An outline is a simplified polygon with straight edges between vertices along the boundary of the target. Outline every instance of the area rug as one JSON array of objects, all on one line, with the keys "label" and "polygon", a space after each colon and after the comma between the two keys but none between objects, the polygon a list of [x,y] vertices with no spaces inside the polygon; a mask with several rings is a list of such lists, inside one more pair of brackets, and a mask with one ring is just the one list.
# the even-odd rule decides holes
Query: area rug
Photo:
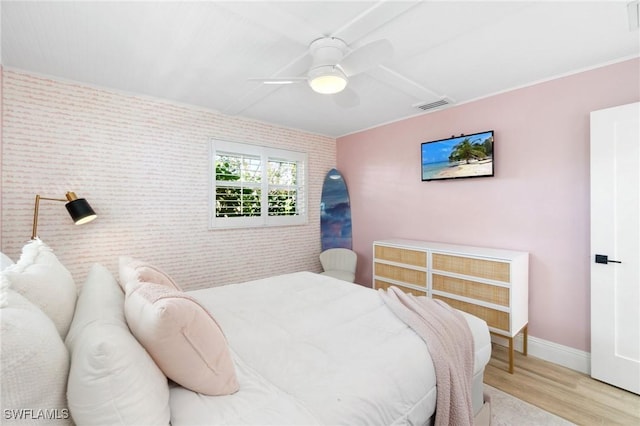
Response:
[{"label": "area rug", "polygon": [[484,390],[491,397],[491,411],[492,415],[491,426],[510,426],[514,425],[521,426],[536,426],[540,425],[549,426],[559,426],[574,425],[574,424],[546,411],[490,386],[485,383]]}]

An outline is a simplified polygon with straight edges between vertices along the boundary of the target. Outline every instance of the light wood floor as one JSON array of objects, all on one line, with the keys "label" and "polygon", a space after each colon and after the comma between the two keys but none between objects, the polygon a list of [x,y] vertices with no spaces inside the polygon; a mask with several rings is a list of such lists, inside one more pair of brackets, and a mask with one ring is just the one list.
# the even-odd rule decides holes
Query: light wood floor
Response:
[{"label": "light wood floor", "polygon": [[516,351],[514,374],[508,374],[508,353],[505,347],[493,344],[492,357],[485,370],[484,381],[485,383],[574,423],[580,425],[640,425],[640,396],[634,394],[593,379],[586,375],[531,356],[526,357]]}]

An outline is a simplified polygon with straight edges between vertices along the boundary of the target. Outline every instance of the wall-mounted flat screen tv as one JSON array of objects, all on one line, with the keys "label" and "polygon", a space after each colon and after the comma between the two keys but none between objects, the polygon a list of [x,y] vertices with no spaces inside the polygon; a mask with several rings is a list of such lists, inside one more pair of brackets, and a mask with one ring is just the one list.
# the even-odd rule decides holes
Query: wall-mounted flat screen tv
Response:
[{"label": "wall-mounted flat screen tv", "polygon": [[494,176],[494,131],[490,130],[484,132],[421,143],[421,165],[422,181],[426,181],[478,177]]}]

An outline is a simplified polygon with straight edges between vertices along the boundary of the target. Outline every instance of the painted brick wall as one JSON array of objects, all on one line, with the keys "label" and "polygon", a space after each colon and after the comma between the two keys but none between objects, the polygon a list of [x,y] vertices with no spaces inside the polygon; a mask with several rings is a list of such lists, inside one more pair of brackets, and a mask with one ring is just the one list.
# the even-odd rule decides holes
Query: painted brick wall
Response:
[{"label": "painted brick wall", "polygon": [[[74,191],[89,201],[100,217],[89,225],[75,227],[61,202],[41,201],[38,234],[55,252],[72,273],[80,287],[92,262],[100,262],[117,274],[118,256],[129,255],[154,263],[167,272],[186,289],[195,289],[301,270],[320,271],[318,256],[320,251],[319,206],[323,177],[336,161],[335,139],[239,118],[193,107],[90,87],[77,83],[60,81],[4,68],[2,79],[3,98],[2,109],[2,221],[0,229],[2,251],[17,260],[21,248],[30,238],[35,193],[48,197],[64,198],[65,191]],[[309,161],[309,224],[301,226],[235,230],[208,230],[208,159],[210,138],[250,143],[307,152]]]}]

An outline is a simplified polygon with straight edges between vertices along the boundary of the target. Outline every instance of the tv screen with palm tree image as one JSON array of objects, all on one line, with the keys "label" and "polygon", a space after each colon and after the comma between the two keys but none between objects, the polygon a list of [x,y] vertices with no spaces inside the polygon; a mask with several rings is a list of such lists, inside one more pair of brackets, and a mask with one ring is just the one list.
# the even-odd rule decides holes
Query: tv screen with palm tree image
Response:
[{"label": "tv screen with palm tree image", "polygon": [[491,131],[466,135],[421,143],[421,161],[422,181],[494,176],[494,157],[493,153],[494,133],[492,129]]}]

